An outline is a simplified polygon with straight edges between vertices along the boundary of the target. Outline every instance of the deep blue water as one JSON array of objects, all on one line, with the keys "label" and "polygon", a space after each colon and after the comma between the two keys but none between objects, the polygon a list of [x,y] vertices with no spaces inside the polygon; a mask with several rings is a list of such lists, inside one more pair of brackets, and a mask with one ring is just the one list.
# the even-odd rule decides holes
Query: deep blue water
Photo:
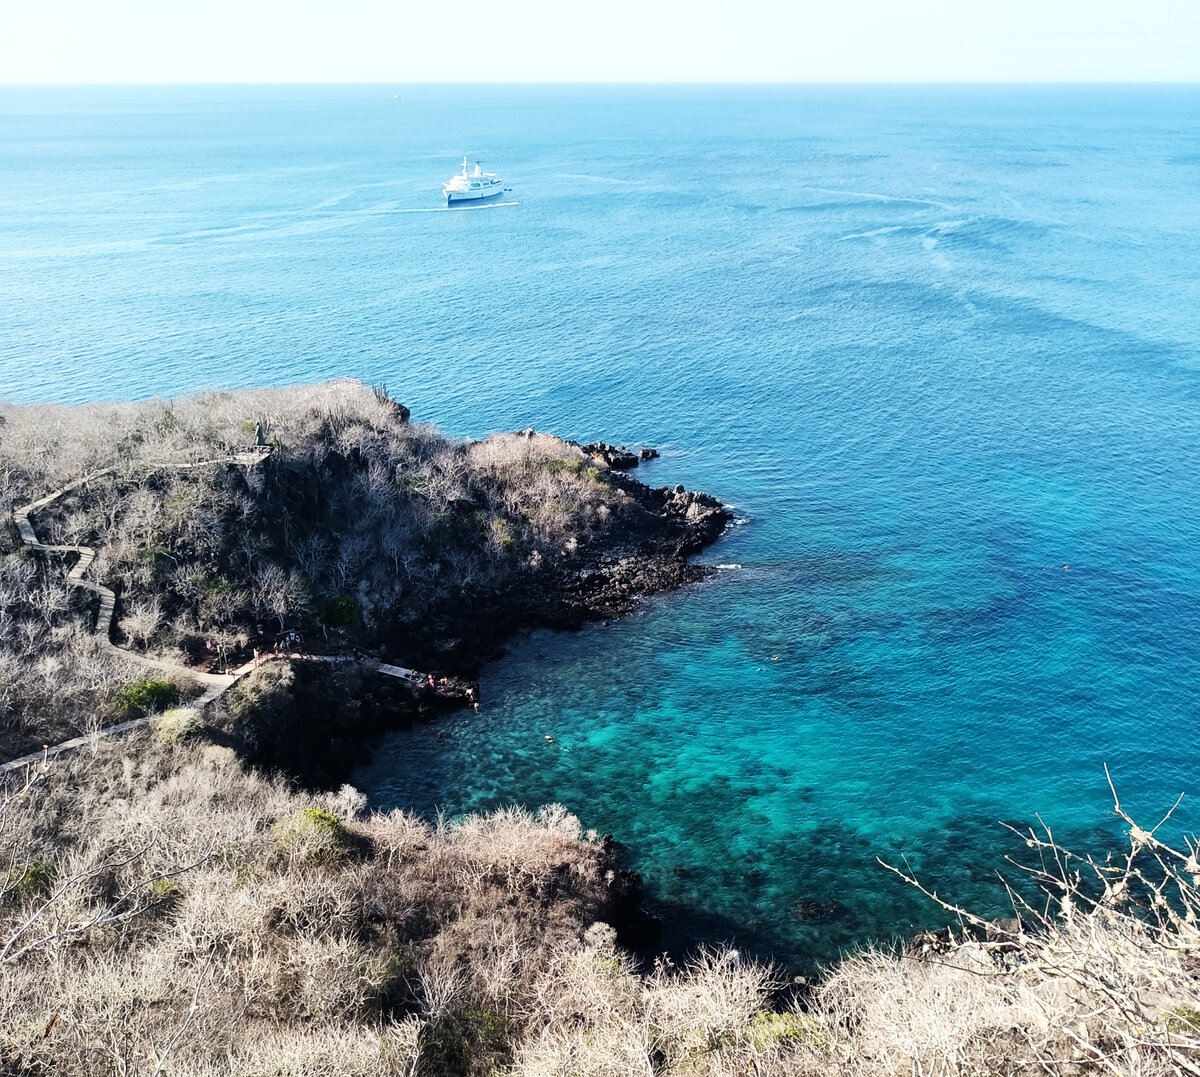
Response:
[{"label": "deep blue water", "polygon": [[[998,822],[1044,819],[1073,840],[1099,849],[1112,829],[1104,763],[1132,809],[1148,816],[1200,789],[1197,688],[1200,683],[1200,88],[61,88],[0,90],[0,390],[16,401],[123,398],[348,375],[386,384],[420,418],[463,436],[528,427],[661,448],[642,478],[705,489],[736,505],[740,524],[703,559],[737,567],[611,627],[523,640],[484,677],[484,712],[391,737],[355,779],[382,804],[452,812],[560,800],[596,830],[616,834],[678,930],[735,938],[799,962],[941,918],[874,862],[906,855],[941,892],[988,911],[997,906],[996,870],[1013,844]],[[438,189],[466,151],[502,173],[517,204],[445,212]],[[803,923],[796,904],[833,898],[847,910],[830,924]],[[1179,823],[1196,830],[1200,815],[1185,799]]]}]

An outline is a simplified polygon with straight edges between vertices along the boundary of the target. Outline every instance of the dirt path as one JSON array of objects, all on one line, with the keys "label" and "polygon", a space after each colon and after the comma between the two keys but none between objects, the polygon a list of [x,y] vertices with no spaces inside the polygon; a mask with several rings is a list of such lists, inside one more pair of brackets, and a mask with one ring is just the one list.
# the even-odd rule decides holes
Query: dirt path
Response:
[{"label": "dirt path", "polygon": [[[21,540],[30,551],[47,556],[78,557],[67,573],[69,583],[99,595],[100,605],[94,630],[112,652],[154,671],[190,680],[204,686],[203,694],[186,704],[187,708],[201,709],[218,699],[236,683],[263,662],[279,659],[324,662],[359,661],[385,675],[396,677],[414,685],[424,683],[426,676],[413,670],[350,656],[316,656],[295,654],[265,657],[249,662],[227,674],[209,674],[182,664],[140,655],[111,642],[117,624],[115,592],[100,583],[87,579],[86,575],[96,557],[95,548],[78,545],[53,545],[40,542],[31,521],[31,515],[43,510],[72,491],[113,473],[114,467],[89,475],[51,492],[39,500],[12,510]],[[50,756],[92,744],[96,738],[112,736],[148,724],[153,718],[145,717],[111,726],[46,747],[41,751],[0,764],[0,774],[38,763]],[[240,464],[248,468],[255,466],[270,454],[254,450],[228,456],[180,465],[169,465],[181,470],[228,463]]]}]

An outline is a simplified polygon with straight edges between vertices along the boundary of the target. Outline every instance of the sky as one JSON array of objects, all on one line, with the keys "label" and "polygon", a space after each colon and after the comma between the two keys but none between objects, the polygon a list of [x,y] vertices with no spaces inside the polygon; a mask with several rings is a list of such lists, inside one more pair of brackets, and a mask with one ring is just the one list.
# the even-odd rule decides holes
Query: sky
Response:
[{"label": "sky", "polygon": [[284,82],[1200,82],[1200,0],[687,0],[133,0],[0,0],[0,83]]}]

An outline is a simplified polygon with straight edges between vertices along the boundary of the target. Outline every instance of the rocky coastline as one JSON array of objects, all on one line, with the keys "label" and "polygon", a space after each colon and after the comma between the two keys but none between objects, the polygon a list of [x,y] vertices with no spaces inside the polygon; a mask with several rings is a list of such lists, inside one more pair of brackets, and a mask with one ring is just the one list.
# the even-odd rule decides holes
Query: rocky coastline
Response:
[{"label": "rocky coastline", "polygon": [[659,453],[646,447],[635,453],[622,447],[595,443],[579,447],[609,470],[609,482],[634,501],[638,509],[622,527],[573,557],[483,594],[465,594],[443,601],[419,627],[388,619],[380,623],[373,654],[429,674],[432,682],[405,683],[351,663],[326,666],[296,662],[284,677],[266,669],[257,678],[263,688],[234,692],[233,710],[241,697],[254,697],[255,704],[242,710],[242,720],[231,718],[228,707],[218,712],[208,734],[257,765],[282,770],[314,790],[336,787],[362,757],[367,741],[385,731],[434,720],[441,714],[480,703],[478,677],[487,663],[501,657],[514,634],[533,628],[573,631],[629,615],[646,596],[680,589],[710,577],[716,570],[688,559],[721,537],[733,517],[729,509],[713,496],[678,486],[649,487],[627,473]]},{"label": "rocky coastline", "polygon": [[[460,442],[417,422],[383,390],[336,384],[131,405],[127,412],[67,408],[50,415],[9,407],[5,501],[24,524],[0,545],[0,580],[15,618],[3,639],[6,668],[22,668],[34,653],[66,673],[50,685],[14,677],[5,715],[13,743],[75,744],[56,731],[109,727],[147,750],[237,759],[265,781],[285,781],[294,798],[334,798],[376,734],[480,703],[478,676],[518,632],[532,628],[571,630],[625,616],[646,596],[695,584],[715,571],[688,559],[722,535],[733,516],[716,498],[678,485],[650,487],[632,475],[656,450],[569,441],[531,430]],[[641,951],[657,940],[657,923],[643,908],[641,879],[621,866],[620,846],[607,836],[588,848],[599,918],[616,927],[623,945]],[[188,678],[216,686],[205,700],[178,685]],[[28,569],[31,553],[53,569],[43,579]]]},{"label": "rocky coastline", "polygon": [[[636,452],[600,443],[580,447],[610,469],[611,482],[636,502],[638,511],[626,526],[578,556],[488,594],[445,603],[419,632],[400,624],[381,625],[379,655],[429,672],[430,682],[411,684],[371,671],[368,665],[294,663],[281,670],[268,668],[234,691],[228,705],[216,708],[205,735],[258,767],[284,772],[313,791],[337,788],[377,735],[480,703],[478,678],[484,666],[504,653],[506,644],[519,631],[541,627],[568,632],[628,615],[645,596],[676,590],[710,577],[716,570],[687,559],[722,536],[734,514],[715,497],[680,486],[649,487],[627,473],[658,454],[653,448]],[[649,953],[661,939],[661,923],[645,903],[642,877],[622,866],[622,847],[606,834],[596,855],[600,871],[607,880],[603,918],[616,930],[620,944],[633,952]]]},{"label": "rocky coastline", "polygon": [[[520,578],[507,587],[444,604],[429,625],[415,631],[397,623],[386,628],[386,653],[411,657],[413,665],[462,678],[476,678],[483,665],[502,654],[506,642],[517,631],[535,626],[574,631],[588,623],[610,620],[629,614],[643,597],[680,588],[710,576],[715,570],[686,560],[721,537],[732,518],[732,512],[707,493],[688,491],[682,486],[650,488],[622,471],[609,472],[609,481],[635,501],[639,509],[631,522],[607,535],[602,543],[558,564]],[[603,446],[609,453],[627,452]]]},{"label": "rocky coastline", "polygon": [[[16,525],[0,533],[0,729],[10,736],[76,747],[0,775],[0,964],[5,965],[6,1020],[0,1023],[0,1073],[132,1072],[148,1058],[181,1073],[543,1075],[550,1072],[707,1074],[1077,1073],[1104,1063],[1123,1072],[1192,1072],[1198,1052],[1194,849],[1168,847],[1114,803],[1131,845],[1104,863],[1073,857],[1046,829],[1019,834],[1034,850],[1035,903],[1013,890],[1016,919],[988,921],[944,900],[905,868],[892,870],[927,895],[960,927],[848,956],[814,981],[788,984],[752,950],[711,944],[677,958],[689,940],[661,938],[619,846],[555,803],[534,813],[514,806],[453,820],[371,811],[365,796],[340,782],[373,733],[478,700],[477,672],[524,627],[575,628],[627,614],[642,596],[687,585],[710,573],[687,558],[722,534],[731,514],[713,498],[678,487],[649,488],[628,474],[653,452],[567,442],[531,431],[464,443],[409,421],[408,410],[354,382],[113,407],[32,410],[1,403],[0,502]],[[797,902],[796,915],[819,930],[845,911],[820,894]],[[160,677],[182,672],[220,679],[222,691],[203,702]],[[249,667],[215,673],[205,664],[233,659]]]}]

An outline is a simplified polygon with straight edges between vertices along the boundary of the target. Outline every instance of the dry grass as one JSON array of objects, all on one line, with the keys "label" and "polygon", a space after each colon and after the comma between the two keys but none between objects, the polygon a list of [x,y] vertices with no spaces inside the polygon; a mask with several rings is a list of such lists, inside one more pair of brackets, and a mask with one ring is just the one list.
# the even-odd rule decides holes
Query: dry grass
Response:
[{"label": "dry grass", "polygon": [[800,1000],[781,1005],[774,973],[729,951],[705,952],[681,969],[665,961],[643,972],[619,948],[607,925],[612,867],[575,818],[554,806],[536,816],[516,810],[434,825],[403,812],[363,815],[363,799],[350,787],[314,798],[245,768],[228,749],[145,734],[59,764],[5,802],[0,815],[0,851],[7,864],[0,889],[0,1074],[356,1074],[687,1075],[1136,1074],[1197,1073],[1200,1027],[1194,852],[1172,850],[1130,821],[1131,851],[1120,861],[1090,865],[1034,834],[1036,882],[1053,901],[1041,913],[1022,907],[1026,929],[900,953],[870,952],[845,960]]},{"label": "dry grass", "polygon": [[[430,825],[403,813],[358,819],[363,799],[349,788],[317,798],[292,792],[283,782],[245,770],[230,751],[210,745],[169,744],[148,735],[101,745],[96,758],[64,760],[6,804],[0,841],[12,860],[11,884],[0,899],[0,948],[14,940],[0,964],[0,1073],[152,1073],[170,1047],[171,1073],[409,1073],[422,1051],[435,1069],[471,1071],[509,1050],[504,1015],[556,948],[575,947],[608,900],[597,847],[580,838],[578,823],[558,809],[538,819],[519,812],[469,821],[464,828]],[[519,868],[519,847],[528,851],[528,871]]]}]

